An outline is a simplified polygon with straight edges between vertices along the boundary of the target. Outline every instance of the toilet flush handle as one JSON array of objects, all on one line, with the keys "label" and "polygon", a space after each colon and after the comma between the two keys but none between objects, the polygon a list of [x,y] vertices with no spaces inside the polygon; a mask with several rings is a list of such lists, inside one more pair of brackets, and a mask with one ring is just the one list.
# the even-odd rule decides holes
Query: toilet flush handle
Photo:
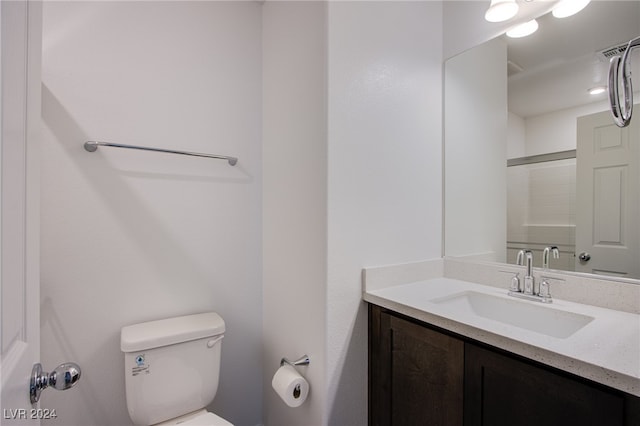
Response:
[{"label": "toilet flush handle", "polygon": [[224,335],[221,335],[207,341],[207,347],[209,348],[213,348],[217,342],[218,342],[223,339]]}]

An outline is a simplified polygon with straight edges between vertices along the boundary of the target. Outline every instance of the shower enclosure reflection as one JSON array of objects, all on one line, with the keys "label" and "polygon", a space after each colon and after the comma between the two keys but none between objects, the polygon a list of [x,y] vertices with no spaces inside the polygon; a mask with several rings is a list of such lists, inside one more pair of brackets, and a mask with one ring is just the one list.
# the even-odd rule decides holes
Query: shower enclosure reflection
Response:
[{"label": "shower enclosure reflection", "polygon": [[518,251],[528,249],[534,253],[534,266],[542,267],[543,252],[546,247],[557,246],[560,254],[558,259],[550,258],[549,268],[574,271],[575,245],[576,185],[576,167],[575,150],[571,159],[548,160],[541,156],[530,157],[511,161],[507,169],[507,263],[515,263]]}]

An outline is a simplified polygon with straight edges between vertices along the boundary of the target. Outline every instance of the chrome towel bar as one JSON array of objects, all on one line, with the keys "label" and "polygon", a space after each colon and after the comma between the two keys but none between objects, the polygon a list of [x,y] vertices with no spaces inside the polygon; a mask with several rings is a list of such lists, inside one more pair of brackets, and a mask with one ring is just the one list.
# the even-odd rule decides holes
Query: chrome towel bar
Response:
[{"label": "chrome towel bar", "polygon": [[211,158],[227,160],[230,166],[235,166],[238,160],[236,157],[225,156],[210,154],[191,152],[186,151],[172,150],[148,147],[129,145],[108,142],[90,141],[86,141],[84,145],[85,150],[89,152],[95,152],[98,148],[98,146],[102,146],[122,148],[157,152],[175,154]]}]

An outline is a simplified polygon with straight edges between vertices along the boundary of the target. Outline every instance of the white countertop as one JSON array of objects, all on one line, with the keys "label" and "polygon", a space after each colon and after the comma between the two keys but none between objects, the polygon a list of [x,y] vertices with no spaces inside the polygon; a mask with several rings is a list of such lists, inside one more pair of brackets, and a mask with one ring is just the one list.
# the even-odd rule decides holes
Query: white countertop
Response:
[{"label": "white countertop", "polygon": [[472,291],[510,299],[505,289],[449,278],[439,277],[381,288],[363,290],[363,299],[369,302],[484,343],[494,346],[640,397],[640,315],[557,299],[551,304],[522,300],[522,303],[534,304],[545,309],[558,310],[590,316],[595,319],[573,334],[565,338],[553,337],[471,314],[467,314],[430,301],[465,291]]}]

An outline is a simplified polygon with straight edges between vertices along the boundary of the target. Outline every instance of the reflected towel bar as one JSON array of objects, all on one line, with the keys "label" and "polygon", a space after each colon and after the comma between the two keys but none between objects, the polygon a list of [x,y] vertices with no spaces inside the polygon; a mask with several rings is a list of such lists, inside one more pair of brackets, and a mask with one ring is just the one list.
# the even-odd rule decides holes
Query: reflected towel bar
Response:
[{"label": "reflected towel bar", "polygon": [[103,146],[151,151],[156,152],[176,154],[192,156],[203,157],[227,160],[230,166],[235,166],[238,160],[238,159],[234,157],[200,153],[184,151],[172,150],[148,147],[137,146],[114,143],[109,142],[87,141],[84,145],[85,150],[89,152],[95,152],[99,146]]}]

